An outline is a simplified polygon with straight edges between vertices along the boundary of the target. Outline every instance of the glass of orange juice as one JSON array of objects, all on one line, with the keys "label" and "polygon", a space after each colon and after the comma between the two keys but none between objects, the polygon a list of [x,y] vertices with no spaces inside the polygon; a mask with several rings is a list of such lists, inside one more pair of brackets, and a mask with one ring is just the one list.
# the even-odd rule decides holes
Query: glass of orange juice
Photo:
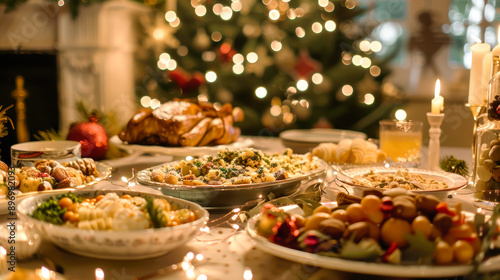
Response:
[{"label": "glass of orange juice", "polygon": [[387,153],[387,156],[391,158],[393,161],[416,167],[419,163],[421,158],[422,134],[423,123],[419,121],[406,120],[402,121],[396,120],[381,120],[379,123],[379,139],[380,149]]}]

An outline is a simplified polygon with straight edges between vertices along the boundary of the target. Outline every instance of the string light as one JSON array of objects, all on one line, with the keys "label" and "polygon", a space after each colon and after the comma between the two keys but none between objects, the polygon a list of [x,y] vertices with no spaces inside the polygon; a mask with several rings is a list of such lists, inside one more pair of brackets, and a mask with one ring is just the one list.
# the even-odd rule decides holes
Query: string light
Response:
[{"label": "string light", "polygon": [[325,7],[328,5],[329,1],[327,0],[318,0],[318,4],[319,6],[324,8]]},{"label": "string light", "polygon": [[398,109],[395,113],[395,117],[396,119],[401,121],[406,119],[407,115],[406,111],[402,109]]},{"label": "string light", "polygon": [[363,57],[360,64],[363,68],[369,68],[371,65],[371,59],[367,57]]},{"label": "string light", "polygon": [[287,17],[291,20],[297,19],[296,18],[297,16],[294,9],[289,9],[287,13]]},{"label": "string light", "polygon": [[312,82],[315,84],[321,84],[323,81],[323,77],[320,73],[316,73],[312,75]]},{"label": "string light", "polygon": [[147,96],[143,96],[140,100],[141,105],[146,108],[150,106],[151,102],[151,97]]},{"label": "string light", "polygon": [[308,82],[306,80],[302,79],[301,79],[297,81],[297,89],[301,91],[304,91],[308,89]]},{"label": "string light", "polygon": [[65,1],[63,0],[59,0],[58,2],[58,6],[62,7],[63,5],[64,7]]},{"label": "string light", "polygon": [[279,116],[281,113],[281,107],[278,105],[274,105],[272,106],[271,106],[270,110],[270,114],[275,117]]},{"label": "string light", "polygon": [[165,70],[167,69],[167,65],[166,62],[164,62],[160,60],[157,62],[157,67],[161,70]]},{"label": "string light", "polygon": [[322,23],[316,22],[312,24],[312,28],[313,32],[318,33],[320,33],[322,31],[323,27],[321,24]]},{"label": "string light", "polygon": [[341,92],[342,90],[343,95],[347,96],[351,96],[353,94],[353,90],[354,91],[352,86],[350,85],[345,85],[343,86]]},{"label": "string light", "polygon": [[286,92],[289,96],[297,93],[297,89],[294,87],[288,87]]},{"label": "string light", "polygon": [[215,60],[216,56],[215,52],[211,51],[206,51],[202,53],[202,59],[207,62],[210,62]]},{"label": "string light", "polygon": [[303,38],[305,35],[305,30],[301,27],[297,27],[295,30],[296,36],[300,38]]},{"label": "string light", "polygon": [[161,55],[160,53],[159,60],[162,61],[163,63],[167,63],[170,59],[170,55],[167,53],[162,53]]},{"label": "string light", "polygon": [[381,74],[381,70],[379,66],[374,65],[370,67],[370,74],[374,77],[376,77],[380,75]]},{"label": "string light", "polygon": [[220,16],[223,20],[230,20],[233,14],[233,10],[230,7],[224,6],[222,9]]},{"label": "string light", "polygon": [[170,23],[174,21],[177,17],[176,13],[173,11],[169,11],[165,13],[165,19]]},{"label": "string light", "polygon": [[277,42],[276,40],[272,42],[271,45],[271,49],[276,52],[280,51],[282,48],[282,43],[278,41]]},{"label": "string light", "polygon": [[372,43],[371,41],[370,47],[373,52],[380,52],[382,49],[382,44],[378,41],[373,41]]},{"label": "string light", "polygon": [[222,11],[223,5],[219,3],[218,3],[214,5],[212,9],[213,13],[216,15],[220,15]]},{"label": "string light", "polygon": [[166,65],[166,69],[170,70],[171,71],[176,69],[177,67],[177,62],[175,60],[171,59],[170,59]]},{"label": "string light", "polygon": [[206,71],[205,77],[206,81],[211,83],[215,82],[217,78],[217,74],[213,71],[208,71],[207,73]]},{"label": "string light", "polygon": [[352,63],[356,66],[360,66],[362,61],[362,57],[359,55],[354,55],[352,58]]},{"label": "string light", "polygon": [[215,42],[219,42],[222,38],[222,34],[220,32],[216,31],[211,34],[211,39]]},{"label": "string light", "polygon": [[271,20],[276,21],[280,18],[280,14],[278,10],[274,9],[269,11],[269,15],[268,15]]},{"label": "string light", "polygon": [[324,8],[326,12],[333,12],[335,8],[335,5],[331,2],[329,2],[325,8]]},{"label": "string light", "polygon": [[249,63],[253,63],[257,62],[258,58],[258,56],[255,52],[251,52],[249,53],[248,53],[246,58]]},{"label": "string light", "polygon": [[325,30],[327,30],[329,32],[333,32],[336,28],[336,23],[334,22],[335,21],[329,20],[325,22]]},{"label": "string light", "polygon": [[364,103],[367,105],[372,105],[374,103],[375,99],[374,95],[370,93],[366,93],[364,96]]},{"label": "string light", "polygon": [[371,45],[369,41],[365,40],[364,40],[359,43],[359,47],[361,51],[366,52],[370,51],[371,47]]},{"label": "string light", "polygon": [[237,1],[231,3],[231,7],[233,11],[237,12],[241,11],[243,6],[241,2]]},{"label": "string light", "polygon": [[207,10],[205,6],[204,5],[200,5],[195,8],[195,13],[198,17],[202,17],[206,15]]},{"label": "string light", "polygon": [[267,96],[267,92],[266,88],[265,88],[261,86],[262,87],[258,87],[255,91],[255,95],[259,98],[261,99],[266,97]]},{"label": "string light", "polygon": [[232,69],[235,74],[239,75],[243,73],[244,71],[244,66],[241,64],[236,64],[234,65],[233,65]]},{"label": "string light", "polygon": [[238,53],[234,55],[232,59],[235,64],[242,64],[244,61],[244,56],[242,54]]},{"label": "string light", "polygon": [[170,26],[174,27],[175,28],[179,26],[180,24],[180,20],[177,16],[174,20],[175,21],[169,22]]},{"label": "string light", "polygon": [[188,48],[185,46],[179,46],[177,50],[178,55],[181,56],[186,56],[189,52]]}]

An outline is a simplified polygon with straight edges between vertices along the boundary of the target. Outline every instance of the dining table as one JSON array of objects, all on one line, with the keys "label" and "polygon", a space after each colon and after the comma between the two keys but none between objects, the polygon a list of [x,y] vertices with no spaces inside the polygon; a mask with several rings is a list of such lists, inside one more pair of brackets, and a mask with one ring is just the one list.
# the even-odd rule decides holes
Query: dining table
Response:
[{"label": "dining table", "polygon": [[[30,259],[18,261],[17,269],[34,269],[43,266],[60,273],[65,279],[78,280],[106,279],[111,280],[154,279],[241,279],[246,280],[297,279],[407,279],[404,274],[388,276],[363,269],[362,265],[357,273],[343,271],[342,267],[335,269],[329,269],[303,264],[299,259],[289,260],[263,252],[256,246],[256,242],[247,232],[245,228],[246,224],[240,220],[231,219],[233,209],[210,211],[210,219],[205,230],[200,232],[194,239],[166,254],[158,257],[138,260],[111,260],[87,257],[71,253],[48,242],[43,242],[34,256]],[[175,157],[164,153],[131,151],[126,157],[101,161],[113,167],[111,177],[89,187],[93,189],[121,189],[128,188],[137,191],[160,194],[160,190],[136,183],[133,175],[136,171],[174,160]],[[278,137],[247,136],[252,140],[251,147],[267,152],[283,152],[286,148]],[[445,201],[452,203],[461,202],[464,211],[476,212],[478,208],[474,205],[471,193],[471,185],[449,194]],[[335,182],[335,172],[331,168],[324,179],[325,191],[322,197],[322,202],[335,201],[337,194],[346,191]],[[440,156],[452,155],[456,158],[466,160],[470,171],[472,167],[472,156],[471,149],[467,147],[441,147]],[[426,168],[427,162],[427,148],[423,147],[419,167]],[[419,277],[431,279],[466,279],[465,276],[441,278],[426,273]],[[5,221],[7,217],[3,215],[0,219]]]}]

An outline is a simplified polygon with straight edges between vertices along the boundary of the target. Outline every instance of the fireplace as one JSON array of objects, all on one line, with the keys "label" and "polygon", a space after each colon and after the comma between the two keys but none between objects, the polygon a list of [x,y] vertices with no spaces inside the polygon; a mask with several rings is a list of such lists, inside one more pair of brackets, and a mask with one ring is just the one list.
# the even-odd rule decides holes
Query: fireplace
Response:
[{"label": "fireplace", "polygon": [[[134,89],[134,55],[136,51],[136,37],[134,23],[137,17],[146,16],[149,10],[146,6],[132,1],[112,0],[80,8],[77,18],[73,18],[66,6],[58,7],[54,1],[31,0],[6,14],[4,6],[0,6],[0,26],[5,29],[0,32],[0,69],[2,77],[8,77],[0,79],[0,104],[6,106],[15,103],[10,94],[15,88],[15,75],[25,75],[25,87],[30,96],[26,99],[28,112],[27,116],[30,135],[34,135],[37,131],[52,128],[66,132],[71,123],[80,119],[76,106],[77,102],[83,100],[88,107],[104,111],[112,110],[117,116],[121,116],[119,125],[124,124],[137,110]],[[15,132],[11,131],[8,137],[1,139],[2,160],[10,161],[10,145],[17,142]],[[8,111],[10,118],[15,119],[15,108]]]}]

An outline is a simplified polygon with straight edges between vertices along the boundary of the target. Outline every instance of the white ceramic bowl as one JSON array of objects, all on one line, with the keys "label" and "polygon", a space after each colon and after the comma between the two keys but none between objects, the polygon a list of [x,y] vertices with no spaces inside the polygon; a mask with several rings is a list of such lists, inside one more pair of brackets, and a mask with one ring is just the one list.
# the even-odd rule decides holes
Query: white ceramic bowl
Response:
[{"label": "white ceramic bowl", "polygon": [[38,220],[30,217],[31,213],[43,202],[56,195],[52,194],[30,197],[25,199],[18,205],[17,212],[18,216],[25,224],[30,225],[46,240],[52,242],[61,248],[73,253],[94,258],[121,260],[129,260],[150,258],[160,256],[169,252],[173,249],[184,244],[192,239],[207,222],[209,215],[200,205],[180,199],[167,196],[127,190],[76,190],[71,193],[85,197],[92,197],[110,192],[115,192],[120,196],[127,194],[134,196],[161,198],[167,199],[171,203],[175,204],[182,208],[187,208],[193,211],[198,218],[193,222],[171,227],[152,229],[124,231],[112,231],[86,230],[65,227]]},{"label": "white ceramic bowl", "polygon": [[[433,180],[445,183],[449,187],[441,189],[433,189],[411,190],[412,193],[419,194],[432,195],[441,200],[446,199],[450,192],[455,191],[467,186],[468,182],[465,178],[457,174],[441,171],[437,171],[414,168],[407,168],[410,175],[418,175],[425,179],[433,179]],[[352,188],[355,196],[362,196],[364,190],[373,189],[369,186],[358,185],[353,181],[353,177],[366,175],[372,172],[374,173],[392,175],[396,174],[400,168],[396,167],[372,166],[373,167],[368,167],[348,169],[344,170],[336,176],[336,180]],[[378,189],[382,191],[387,189]]]},{"label": "white ceramic bowl", "polygon": [[81,145],[78,141],[62,140],[57,140],[53,141],[35,141],[16,144],[11,146],[11,159],[12,165],[19,167],[27,166],[29,167],[34,166],[34,162],[45,159],[51,160],[55,160],[61,163],[75,160],[81,158]]}]

